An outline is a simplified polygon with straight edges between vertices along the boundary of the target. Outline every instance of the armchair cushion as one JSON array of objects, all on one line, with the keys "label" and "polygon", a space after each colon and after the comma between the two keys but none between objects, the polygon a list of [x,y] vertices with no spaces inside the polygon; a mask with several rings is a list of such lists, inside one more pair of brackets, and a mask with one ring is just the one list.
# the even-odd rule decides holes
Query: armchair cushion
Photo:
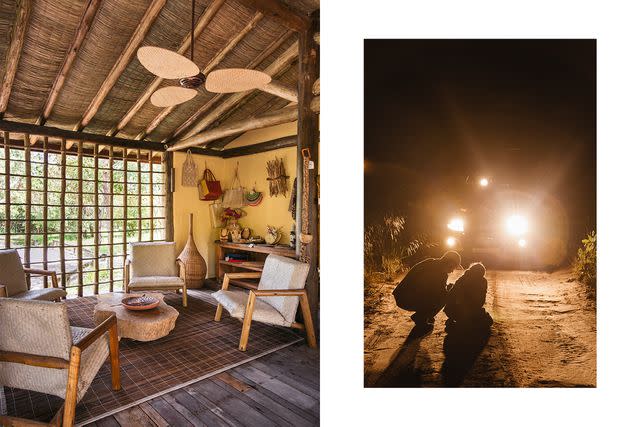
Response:
[{"label": "armchair cushion", "polygon": [[5,250],[0,250],[0,283],[6,286],[7,295],[11,297],[16,294],[27,291],[27,284],[22,263],[18,253],[15,249],[9,249]]},{"label": "armchair cushion", "polygon": [[[244,318],[245,311],[248,298],[248,294],[241,291],[221,290],[213,293],[214,298],[229,312],[231,316],[240,319]],[[292,322],[285,319],[274,307],[258,298],[256,298],[252,319],[259,322],[283,326],[290,326]]]},{"label": "armchair cushion", "polygon": [[[270,254],[266,259],[258,289],[263,290],[294,289],[304,289],[306,280],[309,270],[309,265],[290,258]],[[287,323],[287,326],[294,322],[297,309],[299,302],[299,297],[285,296],[279,297],[258,297],[257,299],[273,307],[280,313]]]},{"label": "armchair cushion", "polygon": [[182,279],[177,276],[148,276],[142,277],[131,278],[129,284],[129,288],[133,290],[136,289],[161,289],[165,287],[168,288],[174,289],[178,287],[182,287],[184,283]]},{"label": "armchair cushion", "polygon": [[63,298],[68,294],[63,289],[59,288],[45,288],[41,289],[34,289],[12,295],[11,298],[26,300],[33,300],[52,301],[58,299]]},{"label": "armchair cushion", "polygon": [[131,278],[154,276],[178,276],[178,269],[176,263],[175,242],[147,242],[143,243],[130,243]]}]

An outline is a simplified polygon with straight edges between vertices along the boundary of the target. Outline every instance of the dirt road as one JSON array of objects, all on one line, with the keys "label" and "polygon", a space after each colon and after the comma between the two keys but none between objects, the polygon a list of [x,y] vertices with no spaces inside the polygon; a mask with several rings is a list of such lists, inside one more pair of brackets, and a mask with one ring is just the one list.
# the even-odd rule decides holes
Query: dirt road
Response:
[{"label": "dirt road", "polygon": [[[596,383],[596,313],[594,300],[588,297],[581,284],[572,280],[569,270],[551,273],[524,271],[499,271],[491,270],[487,272],[488,288],[486,308],[495,321],[488,339],[456,340],[454,336],[444,331],[445,314],[441,312],[437,317],[433,332],[427,335],[416,332],[407,312],[396,307],[391,293],[396,283],[381,283],[370,297],[375,299],[365,316],[365,385],[371,387],[436,387],[440,386],[487,387],[594,387]],[[455,274],[450,275],[449,283],[457,278]]]}]

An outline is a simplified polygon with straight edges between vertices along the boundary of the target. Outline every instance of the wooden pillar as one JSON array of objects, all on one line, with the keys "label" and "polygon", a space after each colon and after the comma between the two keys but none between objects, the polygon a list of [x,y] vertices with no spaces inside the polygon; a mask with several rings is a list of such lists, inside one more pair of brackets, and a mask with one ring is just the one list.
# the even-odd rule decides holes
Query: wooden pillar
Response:
[{"label": "wooden pillar", "polygon": [[163,158],[165,170],[165,237],[165,241],[173,241],[174,239],[173,203],[173,178],[174,180],[173,171],[173,152],[163,152]]},{"label": "wooden pillar", "polygon": [[[306,286],[314,324],[319,327],[319,228],[318,216],[319,210],[317,192],[317,174],[319,162],[319,117],[312,109],[312,100],[314,96],[312,92],[313,84],[319,76],[319,47],[312,37],[319,29],[319,19],[315,18],[307,29],[299,32],[298,91],[298,121],[297,134],[298,138],[297,169],[297,202],[299,207],[296,218],[298,239],[303,229],[302,217],[304,209],[308,211],[309,225],[308,233],[313,237],[310,243],[298,248],[304,255],[305,260],[309,263],[310,269]],[[302,192],[303,178],[303,161],[301,151],[308,148],[310,152],[310,160],[314,162],[314,168],[309,170],[309,194],[307,206],[301,206],[303,202]]]}]

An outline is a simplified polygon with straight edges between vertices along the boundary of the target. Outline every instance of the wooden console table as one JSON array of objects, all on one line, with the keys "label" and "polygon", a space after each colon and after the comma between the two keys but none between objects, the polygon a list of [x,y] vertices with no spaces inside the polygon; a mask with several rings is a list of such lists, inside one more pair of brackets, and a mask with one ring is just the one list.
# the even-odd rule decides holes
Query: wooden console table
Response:
[{"label": "wooden console table", "polygon": [[[221,282],[225,272],[240,271],[256,271],[261,272],[264,265],[264,259],[270,254],[274,254],[292,258],[296,258],[295,250],[286,246],[273,246],[261,244],[249,244],[225,242],[216,241],[216,277]],[[225,261],[225,255],[229,252],[245,252],[250,254],[250,261],[237,262]],[[258,280],[246,279],[232,279],[229,284],[249,289],[257,289]]]}]

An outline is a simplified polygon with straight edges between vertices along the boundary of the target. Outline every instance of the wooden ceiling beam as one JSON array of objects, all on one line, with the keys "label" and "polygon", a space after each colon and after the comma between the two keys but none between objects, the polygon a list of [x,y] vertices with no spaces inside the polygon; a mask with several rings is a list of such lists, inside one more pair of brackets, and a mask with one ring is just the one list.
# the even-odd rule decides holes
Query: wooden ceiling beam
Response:
[{"label": "wooden ceiling beam", "polygon": [[[217,53],[202,70],[202,73],[206,75],[216,67],[235,47],[259,22],[263,17],[263,13],[257,12],[248,24],[226,44],[226,46]],[[159,124],[173,111],[181,104],[170,106],[163,109],[149,124],[145,129],[136,136],[135,140],[141,140],[156,129]]]},{"label": "wooden ceiling beam", "polygon": [[62,129],[54,127],[37,125],[26,123],[15,122],[4,120],[0,120],[0,130],[10,132],[15,132],[33,135],[52,137],[64,139],[68,141],[85,141],[104,145],[119,146],[119,147],[147,149],[157,151],[165,151],[165,146],[160,143],[145,141],[139,141],[102,135]]},{"label": "wooden ceiling beam", "polygon": [[261,90],[289,101],[297,103],[298,99],[297,88],[288,86],[276,80],[272,80],[271,82],[264,87],[259,89]]},{"label": "wooden ceiling beam", "polygon": [[[167,142],[172,140],[181,135],[191,126],[204,114],[211,109],[216,102],[222,98],[225,94],[217,94],[204,104],[192,115],[172,132],[171,135],[161,142]],[[290,38],[294,31],[289,30],[284,33],[277,39],[273,42],[257,57],[249,64],[248,64],[246,68],[251,69],[255,68],[281,46],[284,42]]]},{"label": "wooden ceiling beam", "polygon": [[257,9],[267,16],[274,17],[283,23],[286,27],[299,32],[304,31],[310,26],[311,21],[309,17],[299,12],[295,11],[287,5],[278,0],[243,0],[244,3]]},{"label": "wooden ceiling beam", "polygon": [[[206,148],[216,150],[221,150],[230,144],[235,140],[242,137],[243,134],[237,134],[210,142],[204,147]],[[251,114],[251,117],[257,116],[265,113],[272,110],[277,103],[281,103],[282,99],[274,97],[266,102],[260,107]],[[297,103],[291,102],[284,106],[279,106],[278,108],[288,107]]]},{"label": "wooden ceiling beam", "polygon": [[161,11],[167,0],[153,0],[141,20],[123,51],[117,59],[107,77],[104,81],[85,112],[80,121],[73,129],[77,131],[84,129],[90,122],[95,115],[117,81],[126,68]]},{"label": "wooden ceiling beam", "polygon": [[[174,151],[196,146],[202,146],[212,141],[226,137],[231,135],[235,135],[252,130],[259,129],[285,123],[292,122],[298,119],[298,106],[292,105],[275,111],[271,111],[261,115],[230,123],[226,123],[217,127],[179,141],[167,148],[167,151]],[[319,109],[319,97],[310,101],[311,111],[318,113]]]},{"label": "wooden ceiling beam", "polygon": [[69,47],[64,61],[55,79],[48,96],[42,113],[36,121],[35,125],[43,125],[47,121],[51,114],[57,99],[80,49],[93,22],[95,16],[101,4],[101,0],[87,0],[86,6],[72,42]]},{"label": "wooden ceiling beam", "polygon": [[[156,76],[154,79],[138,98],[133,105],[122,118],[115,127],[114,127],[106,134],[110,136],[115,135],[124,128],[144,105],[155,91],[157,90],[164,79]],[[194,39],[198,38],[214,17],[226,0],[213,0],[201,15],[198,20],[194,28]],[[191,45],[191,32],[184,37],[180,46],[176,52],[183,55]]]},{"label": "wooden ceiling beam", "polygon": [[260,143],[245,146],[226,149],[219,151],[220,158],[229,158],[260,153],[273,150],[295,146],[297,145],[297,135],[292,135]]},{"label": "wooden ceiling beam", "polygon": [[[189,138],[201,132],[212,124],[251,93],[253,91],[247,91],[233,94],[229,96],[214,109],[207,114],[188,131],[183,139]],[[264,70],[265,74],[274,75],[290,65],[298,57],[298,43],[296,40],[289,48]]]},{"label": "wooden ceiling beam", "polygon": [[16,18],[14,24],[10,43],[6,57],[5,73],[0,90],[0,119],[4,117],[9,101],[12,90],[13,84],[20,60],[25,37],[31,12],[32,4],[30,0],[19,0],[17,6]]}]

